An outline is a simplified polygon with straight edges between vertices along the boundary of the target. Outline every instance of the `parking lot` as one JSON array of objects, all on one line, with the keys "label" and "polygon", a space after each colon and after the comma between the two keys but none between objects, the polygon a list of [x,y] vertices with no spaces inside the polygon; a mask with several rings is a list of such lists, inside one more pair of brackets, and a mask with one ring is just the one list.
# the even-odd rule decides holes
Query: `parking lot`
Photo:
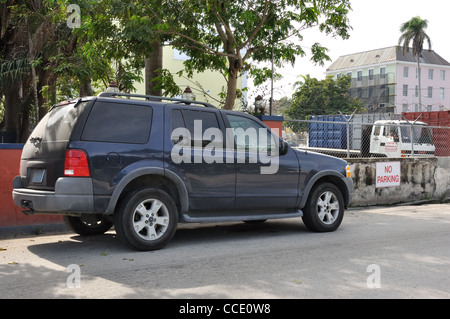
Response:
[{"label": "parking lot", "polygon": [[273,220],[258,224],[237,223],[180,225],[172,242],[164,249],[152,252],[137,252],[122,245],[115,237],[114,230],[102,236],[83,238],[70,232],[46,233],[40,235],[0,238],[0,298],[146,298],[169,299],[251,299],[342,298],[382,299],[387,298],[450,298],[450,204],[429,204],[431,205],[354,208],[347,211],[341,227],[334,233],[314,233],[307,230],[300,219]]}]

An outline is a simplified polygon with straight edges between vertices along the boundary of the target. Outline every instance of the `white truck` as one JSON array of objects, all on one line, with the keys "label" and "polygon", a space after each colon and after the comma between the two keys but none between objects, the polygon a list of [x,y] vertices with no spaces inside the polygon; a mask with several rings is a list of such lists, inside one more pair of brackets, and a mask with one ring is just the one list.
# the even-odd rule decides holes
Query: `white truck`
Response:
[{"label": "white truck", "polygon": [[308,145],[299,149],[308,150],[340,157],[389,157],[434,156],[435,151],[435,147],[431,130],[426,123],[417,121],[411,122],[406,120],[392,119],[380,119],[385,114],[377,114],[373,115],[357,115],[353,117],[335,116],[318,116],[310,119]]},{"label": "white truck", "polygon": [[371,134],[370,141],[370,156],[397,157],[424,156],[433,156],[435,152],[435,146],[433,142],[432,133],[427,124],[423,122],[412,122],[401,120],[379,120],[374,123]]}]

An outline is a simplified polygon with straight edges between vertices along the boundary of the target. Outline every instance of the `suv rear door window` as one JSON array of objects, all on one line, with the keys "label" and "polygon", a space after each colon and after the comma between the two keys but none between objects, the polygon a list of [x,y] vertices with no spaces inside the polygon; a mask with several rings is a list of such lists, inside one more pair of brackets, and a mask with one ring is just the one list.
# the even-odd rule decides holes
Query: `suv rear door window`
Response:
[{"label": "suv rear door window", "polygon": [[[194,110],[189,110],[183,109],[182,113],[183,117],[182,119],[180,116],[179,110],[173,110],[172,117],[172,129],[179,127],[185,127],[189,132],[191,139],[192,146],[201,145],[204,147],[213,141],[219,141],[219,144],[223,142],[223,136],[216,136],[216,134],[221,134],[220,126],[215,112],[208,111],[204,110],[200,111]],[[208,129],[213,129],[213,134],[214,138],[213,138],[204,132]]]},{"label": "suv rear door window", "polygon": [[90,141],[109,142],[123,143],[144,144],[148,142],[152,118],[152,108],[148,106],[120,103],[115,103],[97,102],[90,113],[81,137],[82,140]]}]

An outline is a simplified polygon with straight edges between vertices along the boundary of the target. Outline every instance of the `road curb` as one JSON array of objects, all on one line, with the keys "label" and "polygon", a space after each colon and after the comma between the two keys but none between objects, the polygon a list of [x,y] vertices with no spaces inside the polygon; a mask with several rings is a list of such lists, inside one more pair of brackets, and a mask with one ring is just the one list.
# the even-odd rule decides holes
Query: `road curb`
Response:
[{"label": "road curb", "polygon": [[8,239],[20,237],[47,235],[58,233],[69,233],[71,232],[64,223],[59,223],[57,224],[40,224],[32,225],[16,226],[12,226],[0,227],[0,240],[4,239]]}]

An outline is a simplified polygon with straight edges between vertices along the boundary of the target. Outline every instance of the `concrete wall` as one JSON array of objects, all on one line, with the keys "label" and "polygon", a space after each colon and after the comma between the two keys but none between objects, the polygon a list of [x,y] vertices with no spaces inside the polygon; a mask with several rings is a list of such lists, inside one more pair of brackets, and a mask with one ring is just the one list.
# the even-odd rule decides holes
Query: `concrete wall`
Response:
[{"label": "concrete wall", "polygon": [[23,144],[13,144],[13,149],[10,144],[0,144],[0,227],[13,226],[38,225],[43,224],[53,224],[62,223],[62,217],[58,215],[38,215],[28,216],[22,213],[21,209],[14,204],[12,197],[12,183],[15,176],[19,174],[20,160]]},{"label": "concrete wall", "polygon": [[[428,158],[374,159],[348,159],[351,169],[354,185],[354,192],[352,206],[361,206],[382,205],[431,199],[436,199],[438,200],[450,195],[450,157],[432,157]],[[400,173],[400,186],[379,188],[376,187],[376,162],[391,162],[393,161],[400,161],[401,172]]]}]

